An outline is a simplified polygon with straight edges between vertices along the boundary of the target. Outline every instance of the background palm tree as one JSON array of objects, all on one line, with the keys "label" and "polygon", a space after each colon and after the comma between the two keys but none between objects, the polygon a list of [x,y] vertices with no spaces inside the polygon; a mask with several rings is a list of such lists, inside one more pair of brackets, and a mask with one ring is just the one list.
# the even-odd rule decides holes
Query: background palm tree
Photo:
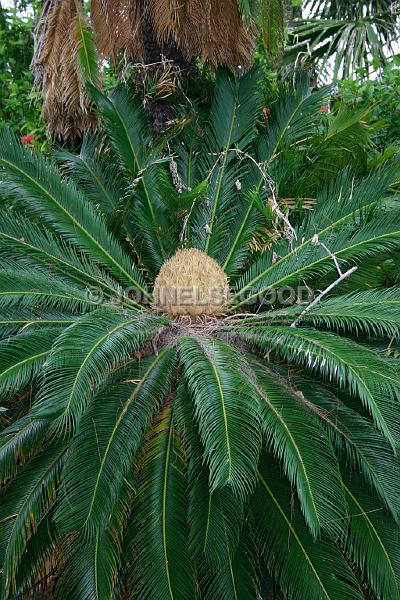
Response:
[{"label": "background palm tree", "polygon": [[[279,201],[285,163],[282,157],[324,127],[321,107],[329,102],[328,88],[312,94],[305,85],[285,93],[269,122],[256,125],[261,112],[257,72],[238,80],[220,71],[207,121],[194,121],[169,145],[154,144],[142,107],[121,87],[108,97],[93,90],[105,129],[99,138],[87,138],[79,156],[62,151],[59,165],[16,143],[12,133],[2,131],[0,145],[3,209],[0,216],[1,391],[2,395],[0,538],[1,599],[34,593],[39,581],[56,581],[56,598],[74,600],[117,598],[244,600],[270,595],[269,587],[290,600],[363,600],[365,589],[376,597],[399,599],[398,528],[400,505],[398,448],[400,427],[398,363],[387,354],[400,335],[399,288],[385,288],[373,274],[375,258],[391,257],[400,246],[400,215],[397,197],[390,192],[400,178],[397,158],[371,174],[354,173],[350,168],[328,172],[314,186],[313,210],[300,219],[298,203],[288,215]],[[152,293],[154,282],[178,290],[189,278],[202,292],[208,311],[194,301],[179,318]],[[314,289],[321,302],[304,305],[282,305],[283,296],[266,303],[273,293],[300,285]],[[202,285],[211,274],[213,283],[232,288],[228,304],[218,304]],[[270,230],[270,244],[255,250],[254,233]],[[192,312],[209,313],[195,319]]]},{"label": "background palm tree", "polygon": [[298,20],[290,31],[289,46],[287,50],[287,61],[296,62],[297,66],[305,65],[309,68],[314,68],[320,78],[333,79],[340,77],[350,77],[362,71],[365,77],[379,70],[385,65],[387,57],[396,51],[393,45],[397,43],[399,32],[399,14],[398,3],[389,0],[348,2],[347,0],[305,0],[303,8],[304,20]]},{"label": "background palm tree", "polygon": [[[115,67],[121,60],[125,63],[140,63],[135,73],[137,86],[144,97],[150,80],[161,73],[169,75],[168,80],[187,78],[193,70],[193,59],[197,57],[214,68],[226,66],[236,73],[251,67],[256,31],[249,11],[243,19],[237,0],[227,0],[222,3],[217,0],[186,0],[179,2],[144,0],[92,0],[90,7],[90,22],[100,59],[111,60]],[[51,133],[63,139],[83,132],[91,125],[90,104],[86,96],[78,59],[78,51],[84,42],[81,35],[86,23],[82,5],[74,0],[45,0],[35,34],[36,48],[32,63],[36,84],[44,93],[44,115]],[[171,108],[168,103],[150,102],[150,113],[157,129],[162,129],[166,121],[171,118]]]}]

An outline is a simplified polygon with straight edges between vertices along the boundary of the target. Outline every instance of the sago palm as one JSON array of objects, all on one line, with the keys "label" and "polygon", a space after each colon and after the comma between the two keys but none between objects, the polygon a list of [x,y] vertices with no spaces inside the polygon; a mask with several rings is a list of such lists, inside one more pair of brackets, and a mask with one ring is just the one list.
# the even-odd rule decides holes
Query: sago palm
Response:
[{"label": "sago palm", "polygon": [[[367,597],[399,599],[399,552],[400,481],[397,454],[400,439],[399,366],[381,350],[384,339],[395,343],[400,331],[399,288],[372,288],[367,266],[398,251],[400,244],[400,213],[393,186],[399,180],[400,166],[396,161],[362,178],[345,169],[323,186],[304,221],[279,209],[279,193],[270,176],[270,166],[286,148],[309,137],[319,117],[325,91],[288,98],[267,126],[257,126],[260,108],[256,73],[237,81],[222,71],[218,78],[208,122],[194,122],[174,139],[155,140],[149,135],[141,109],[123,88],[108,97],[93,91],[107,135],[86,141],[79,156],[63,152],[57,156],[58,166],[28,148],[21,148],[8,131],[1,133],[0,157],[3,204],[0,219],[1,390],[2,398],[0,537],[1,598],[35,597],[35,590],[54,585],[53,597],[62,599],[241,600],[271,597],[271,589],[291,600],[355,600]],[[281,305],[299,286],[311,292],[304,304]],[[270,242],[261,254],[254,249],[254,234],[261,230],[270,231]]]}]

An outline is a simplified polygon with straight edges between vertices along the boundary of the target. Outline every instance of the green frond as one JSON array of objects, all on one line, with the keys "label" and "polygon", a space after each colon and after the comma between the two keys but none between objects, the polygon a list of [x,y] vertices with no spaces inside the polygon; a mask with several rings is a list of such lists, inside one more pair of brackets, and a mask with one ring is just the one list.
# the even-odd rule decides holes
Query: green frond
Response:
[{"label": "green frond", "polygon": [[52,506],[35,526],[34,534],[26,541],[25,550],[20,559],[17,570],[15,574],[15,582],[16,596],[19,597],[25,593],[33,593],[33,590],[38,588],[43,577],[50,574],[59,555],[59,550],[57,543],[59,540],[55,527],[51,519],[53,511]]},{"label": "green frond", "polygon": [[363,595],[351,570],[346,561],[334,544],[325,538],[314,541],[306,526],[292,497],[290,487],[284,482],[272,461],[265,459],[259,477],[259,485],[251,508],[254,520],[254,529],[256,540],[269,571],[285,595],[292,600],[339,600],[362,600]]},{"label": "green frond", "polygon": [[137,382],[133,387],[131,383],[122,383],[106,390],[97,397],[81,421],[74,439],[70,446],[70,452],[65,466],[64,483],[64,498],[57,511],[56,518],[58,525],[62,531],[73,531],[83,528],[86,536],[93,538],[97,535],[113,510],[123,484],[124,479],[132,465],[146,431],[163,402],[171,387],[174,373],[175,352],[165,347],[157,356],[152,356],[138,369]]},{"label": "green frond", "polygon": [[84,288],[76,286],[58,276],[45,272],[37,266],[35,269],[22,264],[14,264],[14,268],[9,267],[0,271],[0,311],[9,313],[16,307],[29,310],[33,312],[38,311],[55,310],[65,312],[70,315],[72,313],[84,313],[97,307],[97,302],[91,299]]},{"label": "green frond", "polygon": [[122,367],[144,343],[154,337],[167,322],[166,318],[153,316],[145,312],[125,316],[114,309],[99,308],[98,310],[81,318],[63,332],[58,339],[47,361],[44,373],[44,380],[34,408],[34,415],[42,417],[51,417],[55,419],[53,426],[57,431],[64,431],[76,426],[94,392],[109,379],[112,371]]},{"label": "green frond", "polygon": [[15,582],[15,572],[24,551],[27,540],[33,533],[36,525],[55,498],[55,494],[65,453],[65,448],[56,447],[47,450],[26,466],[1,492],[2,498],[0,513],[0,521],[3,525],[0,529],[0,563],[4,568],[1,576],[3,583],[1,599],[8,600],[10,589],[12,592]]},{"label": "green frond", "polygon": [[251,491],[255,483],[256,471],[261,444],[261,427],[259,415],[260,400],[244,374],[247,365],[240,355],[222,341],[203,338],[181,338],[179,345],[179,354],[183,369],[183,375],[194,401],[195,407],[195,418],[198,424],[200,437],[205,449],[205,455],[210,471],[210,493],[227,485],[236,493],[244,497]]},{"label": "green frond", "polygon": [[78,60],[82,75],[85,81],[87,81],[94,85],[98,85],[100,80],[99,73],[99,60],[96,46],[94,42],[92,33],[86,24],[82,17],[78,17],[77,20],[78,55]]},{"label": "green frond", "polygon": [[[23,261],[37,263],[40,268],[60,273],[64,277],[86,287],[100,288],[107,297],[113,298],[122,296],[122,289],[120,285],[92,261],[83,256],[71,245],[60,241],[55,235],[36,226],[28,219],[4,209],[0,215],[0,256],[9,261],[17,261],[24,265]],[[129,302],[125,296],[125,303]]]},{"label": "green frond", "polygon": [[319,536],[322,530],[334,537],[341,534],[345,525],[346,506],[342,488],[342,483],[338,463],[331,442],[326,435],[318,418],[285,382],[266,367],[260,363],[251,362],[255,387],[262,401],[262,414],[264,435],[269,449],[281,463],[284,471],[297,493],[303,515],[313,537]]},{"label": "green frond", "polygon": [[14,306],[11,311],[7,309],[0,311],[0,338],[7,338],[18,333],[29,329],[53,327],[67,327],[72,324],[77,317],[75,315],[64,312],[60,312],[52,310],[40,310]]},{"label": "green frond", "polygon": [[121,210],[121,205],[127,182],[123,179],[120,167],[116,162],[116,158],[112,151],[104,145],[100,136],[90,136],[86,134],[83,139],[82,145],[78,155],[64,150],[56,152],[57,159],[61,161],[75,181],[84,189],[85,195],[92,201],[94,205],[99,207],[103,213],[115,219],[119,216],[116,212]]},{"label": "green frond", "polygon": [[131,99],[127,91],[120,87],[115,90],[108,99],[97,90],[93,90],[94,97],[99,107],[109,137],[125,169],[131,178],[135,180],[132,185],[136,193],[131,201],[135,206],[135,213],[138,219],[137,225],[142,224],[141,235],[147,232],[143,225],[146,220],[151,224],[149,244],[154,254],[154,261],[153,268],[158,270],[168,255],[168,251],[164,246],[168,232],[165,227],[165,213],[154,166],[159,160],[151,155],[150,148],[151,137],[142,107],[138,103]]},{"label": "green frond", "polygon": [[[247,543],[242,543],[237,550],[234,556],[225,561],[221,569],[214,571],[209,571],[204,574],[199,570],[199,576],[202,594],[201,598],[205,600],[256,600],[260,597],[259,574],[258,570],[259,562],[257,554],[250,540],[246,540]],[[225,535],[223,529],[220,533],[221,537]]]},{"label": "green frond", "polygon": [[209,192],[207,201],[201,204],[197,217],[196,233],[194,240],[195,245],[217,259],[220,247],[219,238],[225,232],[224,210],[229,202],[235,195],[236,189],[235,184],[236,178],[240,179],[237,161],[235,170],[230,168],[235,157],[235,149],[245,150],[254,138],[257,115],[260,109],[259,74],[257,70],[253,70],[243,77],[237,80],[225,70],[220,70],[217,74],[214,95],[210,111],[209,122],[205,144],[206,152],[202,155],[201,174],[201,179],[209,178],[210,184]]},{"label": "green frond", "polygon": [[204,449],[199,436],[194,414],[194,407],[188,390],[181,380],[174,403],[174,418],[182,436],[187,467],[188,507],[189,550],[196,563],[205,574],[210,567],[215,580],[217,569],[224,570],[228,564],[232,561],[238,547],[240,534],[245,516],[243,500],[227,487],[210,492],[209,485],[210,476],[208,467],[203,463]]},{"label": "green frond", "polygon": [[140,474],[136,496],[132,509],[142,515],[142,523],[136,522],[136,534],[132,541],[132,551],[135,556],[132,566],[131,583],[135,596],[157,600],[191,600],[196,598],[195,588],[194,569],[188,552],[186,514],[186,485],[182,460],[180,454],[180,441],[174,429],[170,405],[166,405],[156,421],[145,445],[140,463]]},{"label": "green frond", "polygon": [[[356,335],[365,334],[374,336],[399,337],[400,333],[400,291],[398,287],[385,289],[375,289],[357,292],[326,299],[316,305],[312,309],[302,316],[301,324],[311,324],[315,327],[321,327],[340,332],[350,332]],[[304,311],[304,306],[299,305],[280,310],[268,312],[268,321],[284,321],[290,324]],[[250,322],[257,322],[256,318]]]},{"label": "green frond", "polygon": [[368,485],[373,488],[392,515],[397,523],[400,519],[400,460],[394,456],[392,448],[379,431],[364,417],[348,406],[327,386],[320,386],[313,380],[291,374],[291,381],[306,398],[308,408],[314,411],[326,428],[338,453],[342,458],[347,468],[353,472],[361,473]]},{"label": "green frond", "polygon": [[38,331],[26,330],[19,334],[0,341],[0,398],[9,397],[18,392],[23,391],[26,386],[34,380],[41,371],[44,364],[51,350],[53,344],[62,330],[58,327],[53,327],[49,328],[42,328]]},{"label": "green frond", "polygon": [[272,109],[272,115],[264,131],[257,140],[257,155],[259,160],[268,164],[277,157],[282,150],[291,146],[302,140],[312,138],[318,131],[319,115],[322,106],[328,104],[331,91],[331,87],[323,87],[313,93],[308,76],[300,76],[296,82],[295,87],[289,85],[282,90],[280,99]]},{"label": "green frond", "polygon": [[399,409],[400,381],[390,364],[376,353],[356,343],[329,333],[314,330],[288,327],[270,326],[263,328],[254,328],[246,334],[239,334],[266,352],[272,350],[286,361],[303,367],[313,373],[319,374],[330,382],[334,382],[360,400],[370,414],[376,424],[394,448],[400,441],[400,413]]},{"label": "green frond", "polygon": [[141,273],[133,265],[118,243],[108,231],[102,219],[96,210],[78,190],[74,184],[62,180],[56,168],[39,154],[19,146],[12,132],[4,129],[0,132],[0,165],[2,172],[2,185],[6,191],[16,198],[33,214],[39,216],[66,241],[78,245],[82,251],[111,272],[116,278],[127,285],[133,285],[139,290],[148,295]]},{"label": "green frond", "polygon": [[[389,186],[398,178],[399,168],[397,164],[393,164],[391,168],[387,167],[384,171],[379,170],[355,185],[354,177],[348,172],[343,173],[323,190],[317,199],[315,211],[308,217],[297,231],[297,241],[291,242],[285,241],[275,246],[274,251],[256,260],[238,281],[237,290],[232,299],[233,309],[237,308],[266,291],[287,285],[300,284],[337,271],[334,262],[322,243],[343,263],[351,260],[353,264],[380,253],[392,250],[398,246],[400,237],[400,214],[396,211],[381,212],[375,219],[370,219],[368,212],[384,199]],[[273,260],[277,254],[278,260]]]},{"label": "green frond", "polygon": [[248,194],[237,199],[237,204],[233,212],[232,224],[229,228],[229,236],[223,253],[221,253],[221,262],[224,270],[228,277],[232,277],[238,274],[248,258],[251,252],[250,244],[255,232],[263,223],[264,219],[257,206],[258,202],[254,195]]},{"label": "green frond", "polygon": [[345,550],[351,560],[357,565],[366,581],[375,593],[377,598],[388,598],[395,600],[400,599],[400,563],[398,550],[400,531],[375,495],[358,481],[356,477],[345,476],[344,490],[348,499],[350,520],[348,537],[345,541]]},{"label": "green frond", "polygon": [[4,483],[18,471],[19,466],[24,464],[30,459],[32,455],[40,449],[49,426],[49,422],[46,420],[33,419],[28,415],[21,418],[1,431],[0,436],[0,482]]},{"label": "green frond", "polygon": [[118,557],[118,546],[110,528],[103,528],[92,538],[85,538],[81,535],[73,537],[70,546],[64,550],[64,556],[59,561],[65,561],[62,572],[56,584],[56,594],[60,597],[67,597],[71,600],[87,600],[98,599],[111,600],[112,596],[113,580],[116,574]]}]

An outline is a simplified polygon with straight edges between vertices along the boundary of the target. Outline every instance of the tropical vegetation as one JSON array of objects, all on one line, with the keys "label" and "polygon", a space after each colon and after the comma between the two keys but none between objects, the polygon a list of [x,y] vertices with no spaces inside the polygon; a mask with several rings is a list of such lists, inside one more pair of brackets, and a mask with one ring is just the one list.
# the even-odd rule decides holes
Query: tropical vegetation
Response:
[{"label": "tropical vegetation", "polygon": [[[370,144],[366,126],[347,111],[330,111],[330,87],[312,93],[305,79],[284,87],[273,107],[264,106],[257,69],[240,78],[219,70],[209,113],[196,110],[184,125],[155,138],[140,100],[121,84],[110,96],[90,87],[102,126],[95,135],[86,135],[79,154],[61,150],[49,158],[18,142],[10,130],[1,131],[0,297],[1,355],[0,530],[1,598],[34,597],[41,590],[58,599],[232,600],[237,599],[339,600],[399,599],[399,552],[400,485],[398,451],[400,441],[399,366],[393,355],[400,329],[400,292],[395,280],[382,276],[382,263],[395,261],[400,247],[399,158],[395,155],[375,169],[367,169],[362,152]],[[199,287],[209,309],[202,312],[198,297],[182,311],[157,301],[153,282],[178,291]],[[219,308],[204,283],[206,269],[215,284],[231,287]]]}]

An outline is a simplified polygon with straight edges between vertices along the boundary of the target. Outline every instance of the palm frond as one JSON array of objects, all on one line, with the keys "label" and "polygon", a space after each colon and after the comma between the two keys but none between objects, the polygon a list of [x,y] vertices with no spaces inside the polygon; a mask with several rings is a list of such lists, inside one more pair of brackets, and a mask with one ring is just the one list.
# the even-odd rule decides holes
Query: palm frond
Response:
[{"label": "palm frond", "polygon": [[377,597],[388,598],[396,600],[400,597],[400,567],[397,549],[400,537],[400,531],[398,527],[394,527],[392,519],[383,508],[379,500],[373,494],[357,481],[354,475],[352,478],[345,477],[344,489],[349,503],[350,525],[349,534],[345,542],[347,554],[356,564],[364,577]]},{"label": "palm frond", "polygon": [[63,332],[58,339],[47,361],[43,377],[43,386],[34,408],[35,416],[55,418],[54,427],[59,430],[74,428],[82,415],[94,391],[107,381],[112,371],[122,367],[144,343],[152,338],[167,322],[164,318],[151,316],[145,313],[133,314],[129,317],[121,314],[116,310],[100,308],[87,316],[83,317]]},{"label": "palm frond", "polygon": [[15,260],[13,268],[9,267],[0,271],[0,309],[8,312],[16,306],[23,309],[42,311],[50,309],[58,310],[69,314],[77,312],[84,313],[97,307],[97,301],[89,296],[84,288],[75,286],[70,282],[59,277],[51,276],[46,272],[38,267],[34,268],[32,264],[15,266]]},{"label": "palm frond", "polygon": [[140,474],[136,497],[132,510],[139,510],[144,517],[142,524],[137,523],[137,528],[132,547],[137,556],[132,565],[131,584],[135,595],[162,600],[166,598],[185,600],[196,598],[195,588],[194,569],[188,553],[185,503],[186,487],[182,461],[180,455],[180,443],[173,426],[171,407],[166,404],[149,435],[140,464]]},{"label": "palm frond", "polygon": [[[61,242],[56,236],[32,223],[28,219],[21,216],[17,218],[11,211],[3,210],[0,216],[0,256],[11,261],[28,262],[37,262],[41,268],[47,269],[61,274],[65,277],[86,287],[101,288],[105,295],[112,298],[122,296],[122,287],[102,269],[97,266],[94,262],[79,253],[74,246]],[[124,301],[129,302],[126,293]]]},{"label": "palm frond", "polygon": [[[211,567],[213,575],[212,579],[216,580],[215,573],[218,569],[225,571],[227,565],[231,563],[238,547],[240,534],[245,516],[243,500],[226,487],[210,493],[209,483],[210,474],[207,465],[203,464],[204,448],[199,436],[194,414],[194,408],[187,386],[181,381],[177,393],[174,405],[174,418],[181,432],[187,465],[188,507],[189,550],[203,576],[207,579],[207,566]],[[210,586],[212,582],[204,585]]]},{"label": "palm frond", "polygon": [[[339,467],[332,445],[325,435],[319,420],[285,382],[263,365],[252,361],[250,365],[254,373],[256,389],[263,402],[262,412],[264,437],[271,452],[282,464],[283,469],[297,493],[305,520],[313,536],[318,537],[322,530],[335,537],[343,533],[344,521],[346,510]],[[314,443],[310,446],[310,438]]]},{"label": "palm frond", "polygon": [[305,598],[312,600],[336,600],[340,598],[344,600],[362,600],[363,596],[354,576],[346,561],[334,544],[324,538],[314,541],[303,522],[296,505],[292,500],[289,486],[279,477],[279,472],[271,461],[265,460],[259,476],[259,483],[252,507],[254,518],[256,538],[269,571],[275,579],[283,593],[292,600],[301,600]]},{"label": "palm frond", "polygon": [[[136,197],[132,201],[136,203],[135,214],[140,217],[139,222],[151,224],[151,230],[147,232],[150,236],[148,243],[154,255],[154,268],[158,270],[168,255],[168,248],[164,247],[168,237],[168,230],[165,223],[165,212],[154,168],[157,163],[157,157],[152,156],[149,146],[151,139],[142,107],[135,102],[123,88],[117,88],[108,99],[98,91],[93,89],[93,95],[98,104],[110,139],[121,160],[122,165],[132,180],[132,185],[136,192]],[[142,226],[142,235],[146,234],[146,227]]]},{"label": "palm frond", "polygon": [[[389,211],[386,215],[383,209],[375,219],[370,219],[368,213],[383,198],[388,186],[398,178],[398,165],[393,165],[392,169],[387,168],[368,177],[357,186],[357,191],[352,193],[355,181],[348,173],[341,174],[336,181],[330,184],[318,198],[315,211],[296,232],[298,242],[293,249],[293,243],[286,241],[275,248],[275,254],[271,253],[255,262],[238,282],[238,290],[232,297],[233,308],[237,308],[270,289],[277,289],[285,285],[298,284],[336,270],[335,264],[330,253],[334,254],[339,261],[349,261],[358,262],[377,253],[397,247],[399,240],[399,213]],[[278,260],[272,260],[278,254]]]},{"label": "palm frond", "polygon": [[174,351],[166,348],[156,356],[152,356],[138,372],[136,385],[122,383],[102,393],[81,421],[75,438],[70,447],[70,453],[65,466],[64,485],[64,498],[57,511],[56,518],[59,528],[64,531],[73,531],[83,528],[86,535],[93,538],[101,531],[113,509],[121,490],[124,479],[132,465],[145,432],[159,409],[170,389],[174,372]]},{"label": "palm frond", "polygon": [[342,399],[326,386],[319,385],[314,381],[292,374],[291,381],[303,395],[308,408],[314,411],[326,428],[338,453],[342,458],[348,469],[359,472],[373,489],[390,512],[395,522],[400,521],[400,464],[398,458],[394,456],[392,449],[389,444],[382,435],[367,419],[345,404]]},{"label": "palm frond", "polygon": [[199,427],[200,437],[205,449],[205,454],[210,471],[210,491],[213,492],[227,485],[237,494],[245,497],[251,490],[255,482],[256,469],[261,442],[261,427],[258,414],[259,406],[259,398],[243,375],[245,367],[237,353],[223,342],[217,340],[181,338],[180,343],[180,358],[183,368],[183,374],[195,403],[195,417]]},{"label": "palm frond", "polygon": [[56,488],[65,453],[65,448],[55,446],[52,450],[48,450],[25,467],[23,471],[16,477],[2,490],[3,500],[1,505],[0,520],[3,524],[0,536],[0,562],[3,566],[2,580],[3,584],[1,598],[5,600],[9,597],[9,592],[13,590],[15,573],[24,550],[27,539],[32,535],[35,525],[54,500]]},{"label": "palm frond", "polygon": [[225,71],[218,71],[213,101],[211,106],[207,136],[204,142],[207,150],[201,168],[201,179],[209,178],[210,184],[208,198],[199,208],[196,227],[195,245],[217,259],[220,243],[219,239],[224,232],[224,211],[236,192],[235,181],[238,177],[238,171],[233,172],[229,167],[235,155],[235,148],[244,151],[255,136],[255,123],[260,107],[260,101],[258,81],[259,75],[258,70],[253,70],[238,81]]},{"label": "palm frond", "polygon": [[[396,288],[369,290],[342,295],[325,300],[314,307],[307,313],[302,316],[302,324],[311,324],[315,327],[321,327],[340,332],[351,332],[356,335],[365,334],[374,336],[399,337],[400,333],[400,315],[399,311],[400,301],[400,290]],[[304,311],[304,306],[295,306],[268,312],[269,321],[284,321],[290,324]],[[257,318],[251,321],[255,322]]]},{"label": "palm frond", "polygon": [[16,473],[21,465],[25,464],[31,457],[36,452],[40,449],[42,445],[50,423],[46,420],[33,419],[29,416],[23,416],[15,422],[1,431],[0,438],[0,481],[3,483]]},{"label": "palm frond", "polygon": [[97,50],[93,40],[92,33],[85,22],[82,17],[77,17],[77,35],[78,49],[77,56],[80,68],[84,79],[93,85],[99,85],[99,70]]},{"label": "palm frond", "polygon": [[126,254],[107,230],[104,223],[96,210],[77,189],[71,182],[64,182],[55,168],[37,153],[21,148],[10,131],[2,130],[0,137],[0,164],[2,171],[4,189],[24,204],[28,210],[40,217],[67,241],[79,245],[82,250],[127,285],[133,285],[144,294],[148,295],[141,273],[134,267]]},{"label": "palm frond", "polygon": [[360,400],[372,417],[376,425],[382,432],[394,448],[398,443],[400,432],[400,412],[398,406],[400,391],[400,382],[395,372],[388,363],[376,353],[356,343],[332,334],[309,329],[269,326],[244,335],[249,342],[259,346],[265,352],[273,350],[286,361],[299,365],[314,373],[318,373],[326,379],[339,385],[342,389],[346,389]]},{"label": "palm frond", "polygon": [[22,390],[30,383],[34,381],[36,377],[41,371],[43,366],[49,355],[54,342],[60,334],[60,327],[55,327],[47,328],[43,327],[39,331],[31,330],[27,330],[19,334],[0,341],[0,397],[10,396]]}]

